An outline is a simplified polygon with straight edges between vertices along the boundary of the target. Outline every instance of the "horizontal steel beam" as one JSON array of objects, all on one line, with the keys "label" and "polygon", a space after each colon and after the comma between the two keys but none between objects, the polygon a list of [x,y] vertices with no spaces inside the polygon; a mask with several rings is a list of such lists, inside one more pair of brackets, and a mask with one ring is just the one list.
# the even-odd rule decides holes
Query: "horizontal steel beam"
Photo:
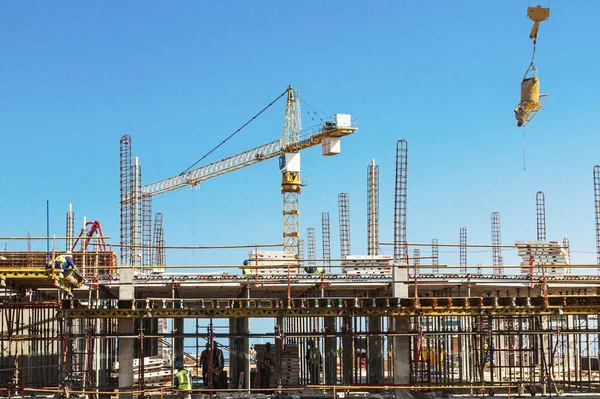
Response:
[{"label": "horizontal steel beam", "polygon": [[414,316],[455,316],[504,315],[508,316],[566,314],[590,315],[600,313],[600,296],[551,296],[549,297],[518,297],[506,298],[484,297],[426,298],[307,298],[286,300],[276,299],[231,299],[209,300],[142,300],[113,302],[115,308],[95,307],[100,303],[84,308],[77,301],[63,300],[60,312],[67,318],[130,318],[242,318],[246,317],[309,316],[331,317],[344,316],[364,317],[373,316],[393,317]]}]

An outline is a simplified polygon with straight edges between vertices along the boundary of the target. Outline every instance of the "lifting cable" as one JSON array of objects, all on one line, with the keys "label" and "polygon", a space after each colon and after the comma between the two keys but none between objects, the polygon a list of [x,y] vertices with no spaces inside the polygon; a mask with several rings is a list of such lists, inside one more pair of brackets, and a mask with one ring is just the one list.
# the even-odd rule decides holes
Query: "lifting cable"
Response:
[{"label": "lifting cable", "polygon": [[180,174],[181,175],[187,172],[194,167],[203,160],[225,143],[249,124],[269,108],[282,97],[287,94],[287,90],[286,90],[254,116],[220,143],[199,159]]},{"label": "lifting cable", "polygon": [[[532,38],[533,40],[533,45],[532,56],[531,61],[524,75],[523,80],[525,80],[530,72],[536,77],[538,72],[534,62],[535,60],[537,41],[537,30]],[[522,150],[523,170],[526,171],[526,152],[525,129],[525,125],[523,125],[522,130]],[[531,7],[531,0],[529,0],[528,7]],[[550,8],[551,0],[549,0],[548,8]]]},{"label": "lifting cable", "polygon": [[522,129],[522,153],[523,167],[523,171],[526,171],[526,150],[525,131],[525,126],[523,126]]}]

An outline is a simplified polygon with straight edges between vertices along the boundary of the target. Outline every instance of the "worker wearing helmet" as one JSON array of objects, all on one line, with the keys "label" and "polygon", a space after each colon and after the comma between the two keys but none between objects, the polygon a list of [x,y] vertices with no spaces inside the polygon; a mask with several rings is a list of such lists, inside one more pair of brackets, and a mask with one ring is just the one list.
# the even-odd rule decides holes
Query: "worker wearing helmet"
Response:
[{"label": "worker wearing helmet", "polygon": [[308,341],[308,349],[306,354],[306,358],[309,368],[309,376],[310,384],[314,385],[318,385],[320,382],[320,374],[321,370],[322,358],[318,345],[312,339]]},{"label": "worker wearing helmet", "polygon": [[270,388],[270,383],[271,379],[272,369],[275,368],[275,363],[271,349],[271,343],[268,341],[265,345],[265,349],[263,353],[262,361],[259,368],[260,374],[261,388]]},{"label": "worker wearing helmet", "polygon": [[213,388],[217,389],[222,388],[227,388],[225,387],[221,387],[220,380],[221,373],[224,368],[224,357],[223,352],[218,346],[217,342],[213,340],[212,355],[212,380]]},{"label": "worker wearing helmet", "polygon": [[77,269],[72,259],[72,257],[69,253],[65,255],[58,255],[52,260],[47,263],[46,267],[50,269],[55,268],[53,269],[71,270],[71,269],[75,270]]},{"label": "worker wearing helmet", "polygon": [[203,381],[204,385],[208,386],[209,384],[209,380],[208,376],[209,368],[210,348],[210,344],[206,343],[205,349],[202,352],[200,358],[200,365],[201,363]]},{"label": "worker wearing helmet", "polygon": [[174,384],[178,391],[178,397],[181,399],[191,399],[191,393],[192,387],[191,376],[189,372],[184,368],[184,364],[182,360],[178,360],[176,363],[176,367],[178,371],[175,378],[175,384]]}]

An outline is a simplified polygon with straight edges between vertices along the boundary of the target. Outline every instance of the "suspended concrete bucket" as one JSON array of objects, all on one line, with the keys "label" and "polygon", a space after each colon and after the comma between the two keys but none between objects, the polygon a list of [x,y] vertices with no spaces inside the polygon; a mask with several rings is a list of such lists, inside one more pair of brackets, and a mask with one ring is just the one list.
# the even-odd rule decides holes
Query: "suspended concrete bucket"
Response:
[{"label": "suspended concrete bucket", "polygon": [[527,125],[542,107],[544,106],[548,99],[548,94],[539,94],[539,81],[537,74],[534,76],[524,78],[521,83],[521,100],[519,104],[514,110],[517,121],[517,126],[519,127]]}]

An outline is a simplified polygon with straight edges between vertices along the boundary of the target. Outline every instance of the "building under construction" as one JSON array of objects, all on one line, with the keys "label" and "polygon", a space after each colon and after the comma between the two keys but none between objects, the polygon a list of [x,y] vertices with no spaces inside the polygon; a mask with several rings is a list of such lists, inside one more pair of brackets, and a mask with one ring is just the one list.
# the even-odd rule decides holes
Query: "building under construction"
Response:
[{"label": "building under construction", "polygon": [[[331,254],[331,214],[323,213],[320,233],[322,253],[316,254],[318,229],[309,228],[304,242],[299,231],[300,151],[320,144],[324,156],[338,155],[342,138],[358,131],[351,115],[339,114],[304,135],[300,134],[298,101],[291,87],[282,94],[287,100],[283,137],[271,143],[150,185],[142,185],[141,167],[132,154],[131,136],[120,138],[120,239],[112,244],[97,222],[86,222],[76,233],[72,208],[67,211],[65,237],[53,237],[51,250],[32,252],[30,243],[50,237],[0,237],[20,242],[28,250],[0,253],[2,291],[0,350],[0,393],[6,396],[85,395],[94,397],[168,395],[173,393],[174,362],[182,359],[193,376],[194,395],[247,393],[286,396],[318,392],[331,397],[357,392],[396,396],[428,391],[477,394],[499,392],[596,392],[600,387],[599,327],[600,299],[596,265],[573,265],[570,261],[568,240],[552,241],[546,237],[545,193],[537,192],[537,238],[502,246],[500,214],[491,212],[491,244],[468,244],[466,227],[457,228],[458,244],[407,242],[407,186],[408,148],[406,140],[397,141],[393,243],[379,240],[379,168],[373,160],[367,167],[367,254],[357,255],[351,251],[349,195],[339,193],[340,254]],[[152,214],[152,196],[185,187],[277,156],[280,161],[283,201],[283,241],[275,246],[250,245],[246,262],[218,268],[206,266],[207,273],[189,273],[199,265],[168,267],[161,213]],[[228,360],[224,368],[203,378],[202,350],[216,341]],[[594,168],[598,261],[600,265],[600,166]],[[471,265],[468,258],[469,249],[487,247],[493,255],[489,265]],[[458,265],[439,265],[439,247],[458,247],[461,259]],[[267,383],[264,376],[265,345],[252,343],[259,340],[272,342],[275,365]],[[78,270],[46,268],[46,263],[65,253],[71,256]],[[264,318],[273,326],[268,332],[251,333],[249,319]],[[517,265],[504,265],[502,252],[516,249],[523,262]],[[384,246],[393,247],[393,256],[381,254]],[[218,390],[212,380],[221,382]]]}]

